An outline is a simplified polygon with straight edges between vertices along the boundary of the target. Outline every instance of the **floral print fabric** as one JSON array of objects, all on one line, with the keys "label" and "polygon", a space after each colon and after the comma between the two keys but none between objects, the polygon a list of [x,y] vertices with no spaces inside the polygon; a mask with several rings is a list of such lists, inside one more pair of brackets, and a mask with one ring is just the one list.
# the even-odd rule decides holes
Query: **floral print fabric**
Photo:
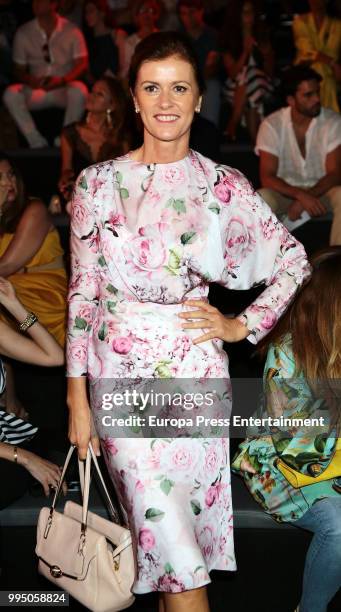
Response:
[{"label": "floral print fabric", "polygon": [[325,497],[341,495],[341,478],[318,482],[296,489],[290,484],[276,467],[276,460],[279,456],[290,466],[303,474],[310,476],[324,471],[332,459],[337,439],[335,429],[328,436],[329,413],[324,402],[313,393],[303,375],[296,373],[296,367],[289,336],[281,345],[270,345],[264,371],[264,386],[267,396],[267,414],[276,417],[309,419],[311,417],[323,416],[325,433],[321,433],[321,427],[314,433],[314,427],[300,428],[272,428],[270,432],[257,433],[256,427],[248,430],[248,438],[239,447],[239,451],[232,464],[234,470],[239,473],[241,461],[246,458],[257,471],[252,477],[246,472],[241,473],[250,492],[263,509],[278,522],[294,521],[301,518],[314,502]]},{"label": "floral print fabric", "polygon": [[[206,299],[210,282],[218,282],[231,289],[245,289],[264,282],[267,286],[259,298],[239,316],[250,330],[249,340],[256,342],[273,327],[309,271],[304,249],[278,221],[241,173],[228,167],[216,164],[195,152],[190,152],[183,160],[167,164],[145,164],[131,160],[129,155],[88,168],[79,177],[73,198],[71,232],[72,273],[69,291],[69,320],[67,353],[68,377],[88,376],[92,388],[102,379],[181,378],[226,380],[226,412],[230,411],[228,361],[219,339],[195,345],[192,341],[202,330],[183,330],[178,313],[185,308],[184,299]],[[228,446],[226,438],[160,439],[113,438],[97,423],[98,430],[108,467],[128,515],[135,540],[138,572],[133,589],[136,594],[156,590],[175,592],[198,587],[208,583],[210,569],[235,570]]]}]

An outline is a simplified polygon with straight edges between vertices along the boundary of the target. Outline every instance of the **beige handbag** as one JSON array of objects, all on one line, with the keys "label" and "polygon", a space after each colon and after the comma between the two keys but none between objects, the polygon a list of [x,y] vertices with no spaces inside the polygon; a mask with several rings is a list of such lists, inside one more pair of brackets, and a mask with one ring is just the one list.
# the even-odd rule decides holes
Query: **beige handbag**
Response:
[{"label": "beige handbag", "polygon": [[59,483],[55,493],[51,508],[43,507],[38,518],[36,553],[39,559],[38,571],[56,585],[65,591],[93,612],[113,612],[125,609],[134,603],[134,597],[131,590],[135,576],[134,558],[130,531],[116,522],[112,522],[88,511],[91,464],[93,462],[105,492],[109,507],[115,521],[120,521],[112,503],[92,447],[89,445],[85,466],[79,460],[79,470],[83,493],[83,507],[71,501],[66,502],[63,514],[58,512],[55,507],[69,462],[75,447],[71,447],[67,455]]}]

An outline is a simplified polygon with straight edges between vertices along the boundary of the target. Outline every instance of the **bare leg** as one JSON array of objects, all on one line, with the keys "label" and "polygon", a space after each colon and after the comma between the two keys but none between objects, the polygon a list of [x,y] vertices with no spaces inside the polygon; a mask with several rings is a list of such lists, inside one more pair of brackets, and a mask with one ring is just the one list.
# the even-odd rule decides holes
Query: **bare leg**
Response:
[{"label": "bare leg", "polygon": [[256,108],[250,108],[245,112],[247,127],[253,143],[257,142],[256,141],[258,131],[260,123],[261,123],[261,118]]},{"label": "bare leg", "polygon": [[246,85],[241,85],[237,87],[236,86],[233,103],[232,114],[229,120],[225,133],[231,140],[235,140],[237,128],[240,122],[244,109],[246,101]]},{"label": "bare leg", "polygon": [[159,594],[158,611],[159,612],[166,612],[165,608],[164,597],[164,593],[160,592]]},{"label": "bare leg", "polygon": [[180,593],[163,593],[164,598],[165,608],[164,612],[210,612],[209,604],[207,594],[207,587],[202,587],[200,588],[191,590]]}]

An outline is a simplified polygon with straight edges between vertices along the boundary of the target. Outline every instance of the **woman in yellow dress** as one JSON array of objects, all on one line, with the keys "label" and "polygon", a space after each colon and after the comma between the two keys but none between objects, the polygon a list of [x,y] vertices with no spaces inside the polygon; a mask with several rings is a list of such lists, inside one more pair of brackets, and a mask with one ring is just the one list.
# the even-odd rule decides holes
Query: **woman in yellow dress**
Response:
[{"label": "woman in yellow dress", "polygon": [[323,78],[321,85],[321,102],[324,107],[330,108],[338,113],[340,109],[337,97],[337,84],[341,79],[341,66],[339,62],[341,55],[341,20],[328,16],[326,10],[326,0],[309,0],[311,12],[302,15],[296,16],[293,22],[293,32],[295,44],[297,52],[296,59],[296,63],[310,62],[313,69],[317,71]]},{"label": "woman in yellow dress", "polygon": [[[0,276],[7,278],[13,285],[18,297],[28,311],[35,312],[40,321],[63,348],[65,339],[67,278],[63,258],[63,250],[60,244],[58,232],[51,223],[47,209],[39,198],[26,198],[22,179],[8,158],[0,153]],[[7,388],[6,409],[19,415],[18,403],[14,400],[14,396],[10,391],[12,387],[9,376]],[[6,314],[0,311],[0,319],[8,321]],[[8,366],[5,367],[10,376]]]}]

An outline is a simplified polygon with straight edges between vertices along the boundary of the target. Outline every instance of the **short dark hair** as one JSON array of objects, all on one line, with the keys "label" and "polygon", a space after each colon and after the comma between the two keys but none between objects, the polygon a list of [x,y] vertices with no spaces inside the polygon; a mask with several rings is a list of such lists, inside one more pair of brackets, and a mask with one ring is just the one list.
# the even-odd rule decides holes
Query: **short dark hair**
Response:
[{"label": "short dark hair", "polygon": [[297,91],[300,84],[305,81],[312,81],[314,80],[320,83],[322,79],[321,75],[311,68],[310,65],[304,64],[303,63],[291,67],[285,71],[282,80],[283,92],[286,97],[295,95]]},{"label": "short dark hair", "polygon": [[203,76],[200,70],[196,54],[188,37],[184,34],[174,31],[166,31],[162,32],[156,32],[151,34],[145,38],[136,46],[134,54],[131,61],[129,73],[129,85],[132,91],[134,91],[139,70],[143,63],[149,61],[156,61],[165,59],[171,56],[178,56],[189,63],[193,69],[195,78],[200,94],[202,94],[205,88]]}]

